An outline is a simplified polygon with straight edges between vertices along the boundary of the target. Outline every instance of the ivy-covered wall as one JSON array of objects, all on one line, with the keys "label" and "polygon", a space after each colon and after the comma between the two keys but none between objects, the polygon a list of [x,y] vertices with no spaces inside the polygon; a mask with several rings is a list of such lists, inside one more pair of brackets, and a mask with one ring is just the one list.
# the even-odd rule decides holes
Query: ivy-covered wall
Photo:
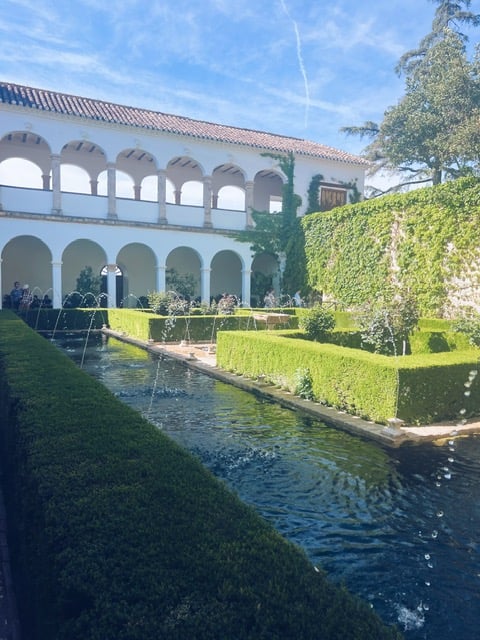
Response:
[{"label": "ivy-covered wall", "polygon": [[428,316],[454,317],[460,308],[472,307],[480,311],[480,180],[476,178],[465,178],[448,183],[403,194],[392,195],[306,216],[302,220],[305,234],[308,281],[310,286],[348,307],[374,300],[389,291],[407,292],[416,299],[421,315]]}]

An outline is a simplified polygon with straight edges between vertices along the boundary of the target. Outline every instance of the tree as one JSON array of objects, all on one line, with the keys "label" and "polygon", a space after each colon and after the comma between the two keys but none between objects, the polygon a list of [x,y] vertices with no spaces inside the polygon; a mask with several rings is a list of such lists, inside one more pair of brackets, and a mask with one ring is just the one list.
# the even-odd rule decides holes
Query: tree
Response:
[{"label": "tree", "polygon": [[468,41],[468,36],[459,31],[460,25],[467,25],[476,27],[480,25],[480,14],[476,14],[468,10],[471,5],[471,0],[462,0],[458,1],[446,0],[431,0],[439,5],[436,10],[432,25],[432,31],[423,38],[417,48],[409,51],[402,55],[396,68],[397,73],[401,74],[403,72],[407,74],[411,73],[417,65],[421,63],[430,48],[443,39],[446,30],[454,31],[464,43]]},{"label": "tree", "polygon": [[444,177],[458,177],[472,171],[472,161],[477,157],[473,141],[469,143],[468,136],[475,128],[480,110],[480,79],[479,66],[476,62],[470,63],[467,58],[465,44],[467,37],[457,29],[460,24],[480,25],[480,15],[461,9],[470,7],[470,1],[432,0],[439,4],[432,25],[432,31],[421,42],[418,48],[405,53],[398,63],[397,72],[406,74],[406,94],[397,104],[387,109],[380,124],[369,121],[362,126],[345,127],[341,130],[348,134],[370,139],[370,143],[364,151],[365,156],[372,161],[372,174],[382,169],[402,173],[407,176],[396,188],[415,183],[425,182],[440,183]]},{"label": "tree", "polygon": [[74,307],[81,306],[85,307],[92,306],[90,307],[98,306],[98,301],[101,291],[101,286],[102,280],[100,275],[95,275],[91,266],[86,266],[81,270],[76,282],[76,291],[67,298],[68,305]]},{"label": "tree", "polygon": [[480,80],[473,67],[466,59],[465,47],[458,35],[448,30],[444,38],[430,48],[420,63],[416,65],[406,81],[406,94],[396,106],[387,109],[377,136],[367,149],[370,156],[381,160],[383,166],[391,169],[398,168],[410,175],[422,177],[429,176],[434,184],[440,183],[443,177],[458,177],[468,171],[468,166],[474,157],[470,147],[460,148],[456,139],[458,129],[464,127],[478,111],[480,104]]}]

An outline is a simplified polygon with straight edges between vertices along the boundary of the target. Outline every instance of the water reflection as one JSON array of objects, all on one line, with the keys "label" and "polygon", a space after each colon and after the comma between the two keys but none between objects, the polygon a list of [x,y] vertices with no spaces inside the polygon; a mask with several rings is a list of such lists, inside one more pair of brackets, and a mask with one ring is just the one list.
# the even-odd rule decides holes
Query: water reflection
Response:
[{"label": "water reflection", "polygon": [[[479,552],[480,506],[477,498],[480,487],[480,439],[474,437],[447,441],[440,446],[428,445],[389,450],[328,427],[312,419],[259,400],[235,388],[193,372],[169,360],[159,360],[138,349],[111,340],[107,345],[96,345],[86,351],[83,368],[197,456],[247,502],[255,507],[286,537],[304,548],[314,564],[326,569],[333,580],[341,582],[370,602],[387,623],[398,623],[409,640],[472,640],[477,637],[480,620],[480,559]],[[81,359],[84,346],[69,341],[69,356]]]}]

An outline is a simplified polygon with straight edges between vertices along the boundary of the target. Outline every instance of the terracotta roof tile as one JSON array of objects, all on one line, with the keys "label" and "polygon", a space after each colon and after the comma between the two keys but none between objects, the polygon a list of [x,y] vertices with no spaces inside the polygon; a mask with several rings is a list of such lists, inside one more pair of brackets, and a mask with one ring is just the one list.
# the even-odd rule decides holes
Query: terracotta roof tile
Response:
[{"label": "terracotta roof tile", "polygon": [[192,119],[191,118],[122,105],[20,85],[0,82],[0,102],[64,114],[107,122],[178,134],[191,137],[253,147],[283,153],[293,152],[298,155],[310,156],[358,165],[368,165],[367,161],[358,156],[308,140]]}]

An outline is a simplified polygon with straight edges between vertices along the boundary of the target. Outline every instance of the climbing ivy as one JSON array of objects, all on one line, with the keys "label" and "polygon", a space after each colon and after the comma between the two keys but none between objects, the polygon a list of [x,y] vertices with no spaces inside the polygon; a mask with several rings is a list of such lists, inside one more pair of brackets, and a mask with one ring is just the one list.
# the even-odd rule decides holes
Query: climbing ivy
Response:
[{"label": "climbing ivy", "polygon": [[303,218],[308,283],[315,290],[322,291],[347,306],[363,304],[374,299],[408,293],[414,297],[422,315],[452,315],[452,300],[462,296],[462,290],[476,291],[480,298],[480,241],[478,235],[480,220],[480,180],[472,176],[437,186],[348,205],[320,214],[312,214]]},{"label": "climbing ivy", "polygon": [[317,174],[312,177],[309,185],[308,192],[308,204],[306,214],[320,211],[319,210],[319,193],[320,185],[324,178],[322,174]]},{"label": "climbing ivy", "polygon": [[301,198],[294,192],[294,179],[295,161],[293,153],[284,155],[264,153],[263,156],[270,157],[277,161],[286,178],[282,191],[282,212],[274,214],[264,211],[252,211],[252,218],[255,224],[254,228],[237,232],[234,237],[243,242],[249,242],[254,256],[264,252],[272,255],[279,260],[283,259],[285,265],[281,285],[283,292],[293,294],[300,289],[304,295],[306,291],[305,284],[306,280],[304,242],[304,232],[296,213],[301,203]]}]

